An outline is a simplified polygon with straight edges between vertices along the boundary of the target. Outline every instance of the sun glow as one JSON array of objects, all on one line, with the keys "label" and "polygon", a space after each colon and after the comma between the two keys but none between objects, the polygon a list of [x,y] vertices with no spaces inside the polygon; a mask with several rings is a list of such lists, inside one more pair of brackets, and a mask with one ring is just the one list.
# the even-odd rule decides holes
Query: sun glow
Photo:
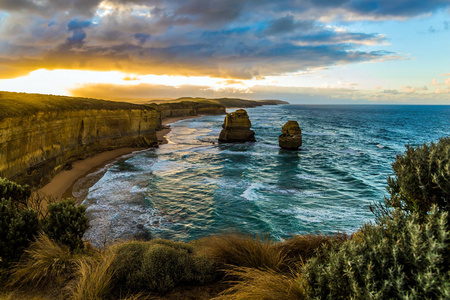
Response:
[{"label": "sun glow", "polygon": [[61,69],[53,70],[39,69],[28,74],[28,75],[16,78],[0,80],[0,90],[6,91],[49,94],[60,95],[71,95],[70,90],[87,85],[106,84],[132,86],[143,84],[148,84],[170,86],[176,88],[184,85],[203,87],[216,90],[227,88],[232,88],[244,91],[250,86],[256,85],[252,80],[242,81],[227,80],[223,78],[215,78],[204,76],[194,76],[190,77],[186,76],[154,75],[141,75],[129,74],[117,71],[110,71],[106,72],[98,71],[71,70]]},{"label": "sun glow", "polygon": [[[202,76],[151,75],[139,75],[117,71],[96,71],[78,70],[58,69],[54,70],[40,69],[21,77],[0,80],[0,91],[22,92],[61,95],[71,96],[73,90],[87,86],[93,86],[101,84],[123,86],[128,86],[132,88],[139,85],[150,85],[170,87],[176,88],[188,86],[198,87],[199,90],[204,90],[223,91],[227,90],[246,94],[251,93],[252,88],[256,86],[301,87],[313,87],[320,88],[324,83],[317,75],[324,74],[330,70],[319,69],[296,73],[243,80]],[[343,81],[339,81],[327,87],[340,88],[349,88],[348,83],[343,83]]]}]

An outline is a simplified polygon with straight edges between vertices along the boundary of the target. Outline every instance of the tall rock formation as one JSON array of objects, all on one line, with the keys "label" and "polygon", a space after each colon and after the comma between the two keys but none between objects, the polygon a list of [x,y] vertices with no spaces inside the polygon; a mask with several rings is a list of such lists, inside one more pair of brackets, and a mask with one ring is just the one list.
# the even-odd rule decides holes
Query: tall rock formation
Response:
[{"label": "tall rock formation", "polygon": [[219,142],[228,143],[241,142],[245,142],[249,141],[253,142],[256,141],[254,135],[255,134],[253,130],[250,130],[251,122],[246,111],[242,109],[240,109],[234,112],[226,114],[225,120],[223,126],[222,124],[223,129],[219,136]]},{"label": "tall rock formation", "polygon": [[282,131],[282,135],[279,136],[279,146],[282,148],[290,150],[297,150],[302,144],[302,134],[301,129],[297,121],[289,121],[283,126]]}]

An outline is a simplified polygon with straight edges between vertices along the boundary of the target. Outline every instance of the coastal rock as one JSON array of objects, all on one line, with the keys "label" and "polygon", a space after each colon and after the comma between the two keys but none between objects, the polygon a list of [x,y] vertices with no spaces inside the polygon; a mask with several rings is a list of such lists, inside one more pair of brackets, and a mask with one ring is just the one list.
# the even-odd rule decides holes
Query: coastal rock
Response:
[{"label": "coastal rock", "polygon": [[156,131],[162,129],[162,119],[173,117],[184,117],[203,114],[220,114],[225,113],[225,107],[219,103],[201,102],[171,103],[143,105],[91,99],[66,97],[47,95],[0,92],[0,177],[4,177],[22,184],[28,184],[34,187],[42,187],[56,174],[62,170],[67,169],[72,162],[85,158],[104,151],[127,147],[148,147],[157,146],[158,142]]},{"label": "coastal rock", "polygon": [[297,150],[302,144],[302,136],[301,129],[297,121],[289,121],[283,126],[282,131],[282,135],[279,136],[279,146],[282,148],[292,150]]},{"label": "coastal rock", "polygon": [[251,122],[246,111],[242,109],[240,109],[234,112],[226,114],[225,120],[223,126],[222,124],[223,129],[219,136],[219,142],[228,143],[240,142],[255,141],[254,132],[253,130],[250,130]]}]

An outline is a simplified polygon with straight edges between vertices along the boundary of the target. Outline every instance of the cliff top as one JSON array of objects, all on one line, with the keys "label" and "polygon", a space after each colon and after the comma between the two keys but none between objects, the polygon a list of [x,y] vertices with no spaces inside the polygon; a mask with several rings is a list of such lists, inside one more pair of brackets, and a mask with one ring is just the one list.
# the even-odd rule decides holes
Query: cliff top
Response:
[{"label": "cliff top", "polygon": [[41,94],[32,94],[24,93],[4,92],[0,92],[0,119],[11,117],[29,115],[39,112],[61,111],[74,110],[99,110],[142,109],[153,110],[154,108],[140,105],[122,102],[102,100],[87,98],[60,96]]},{"label": "cliff top", "polygon": [[212,98],[190,97],[184,97],[170,100],[156,100],[158,99],[148,101],[145,103],[152,103],[159,104],[181,102],[179,101],[188,102],[196,102],[213,104],[219,104],[225,106],[226,108],[237,107],[241,107],[246,108],[266,105],[270,105],[289,104],[289,102],[278,100],[249,100],[237,98]]}]

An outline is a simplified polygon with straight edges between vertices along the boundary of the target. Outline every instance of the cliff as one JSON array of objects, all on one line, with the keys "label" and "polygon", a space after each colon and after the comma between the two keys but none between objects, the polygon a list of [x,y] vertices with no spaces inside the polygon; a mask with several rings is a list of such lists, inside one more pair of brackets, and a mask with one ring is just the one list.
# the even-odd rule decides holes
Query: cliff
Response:
[{"label": "cliff", "polygon": [[[156,130],[160,127],[159,112],[155,109],[130,104],[116,103],[86,99],[37,95],[31,95],[24,100],[25,94],[5,93],[0,93],[0,177],[5,177],[23,184],[38,186],[45,184],[49,179],[71,162],[107,150],[124,147],[148,147],[157,145]],[[46,98],[41,101],[36,101],[41,98]]]},{"label": "cliff", "polygon": [[288,104],[290,103],[285,101],[279,100],[249,100],[237,98],[219,98],[211,99],[213,98],[185,97],[171,100],[149,100],[144,103],[150,103],[161,104],[185,102],[194,103],[206,103],[209,105],[216,105],[223,106],[226,108],[249,108],[266,105],[275,105]]},{"label": "cliff", "polygon": [[222,104],[206,101],[198,101],[200,102],[192,101],[180,101],[182,102],[159,103],[147,104],[146,106],[156,109],[160,113],[161,119],[176,117],[183,117],[200,115],[209,114],[226,114],[225,108]]},{"label": "cliff", "polygon": [[10,179],[22,184],[27,184],[37,187],[44,185],[57,173],[63,169],[70,166],[71,162],[105,151],[125,147],[149,147],[157,145],[156,131],[161,128],[161,120],[165,118],[191,116],[202,114],[220,114],[225,113],[225,109],[222,105],[215,103],[196,103],[190,102],[144,105],[116,102],[92,99],[33,94],[0,92],[0,176]]},{"label": "cliff", "polygon": [[284,104],[288,102],[273,100],[260,101],[226,98],[216,99],[194,98],[184,98],[168,101],[149,101],[139,104],[84,98],[35,94],[0,92],[0,176],[13,180],[19,183],[39,187],[45,184],[57,173],[75,161],[104,151],[125,147],[149,147],[157,145],[156,131],[160,129],[162,119],[174,117],[183,117],[207,114],[225,114],[225,107],[253,107],[263,105]]}]

